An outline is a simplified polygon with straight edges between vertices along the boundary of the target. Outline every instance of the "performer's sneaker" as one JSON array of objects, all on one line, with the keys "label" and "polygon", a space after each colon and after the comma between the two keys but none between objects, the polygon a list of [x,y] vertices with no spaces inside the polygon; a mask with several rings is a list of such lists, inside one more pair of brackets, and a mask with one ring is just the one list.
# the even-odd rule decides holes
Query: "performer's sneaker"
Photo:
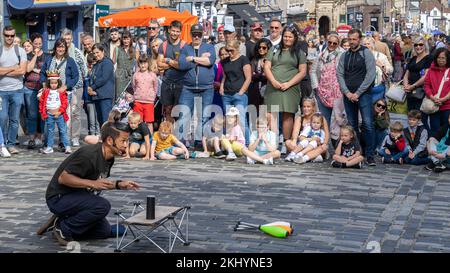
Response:
[{"label": "performer's sneaker", "polygon": [[54,229],[56,222],[58,218],[57,216],[53,214],[46,222],[46,223],[39,228],[36,233],[38,235],[42,235],[45,233]]},{"label": "performer's sneaker", "polygon": [[57,239],[58,243],[62,246],[67,246],[67,244],[71,241],[73,241],[73,239],[68,236],[65,236],[62,231],[61,226],[60,228],[59,223],[56,223],[54,228],[53,230],[53,234],[56,239]]}]

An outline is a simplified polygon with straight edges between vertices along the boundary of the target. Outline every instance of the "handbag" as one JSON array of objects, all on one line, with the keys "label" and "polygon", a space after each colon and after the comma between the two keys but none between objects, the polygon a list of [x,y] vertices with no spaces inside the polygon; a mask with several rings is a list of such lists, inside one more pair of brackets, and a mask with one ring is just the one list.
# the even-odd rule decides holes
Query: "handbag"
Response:
[{"label": "handbag", "polygon": [[406,94],[403,88],[402,83],[403,80],[399,81],[401,82],[395,83],[391,83],[386,93],[386,97],[392,100],[399,102],[404,102],[406,98]]},{"label": "handbag", "polygon": [[424,98],[425,96],[424,88],[422,87],[417,87],[416,89],[411,92],[407,93],[407,97],[412,98],[414,98],[420,100]]},{"label": "handbag", "polygon": [[[422,102],[420,109],[420,111],[421,111],[426,114],[432,114],[438,111],[440,107],[441,106],[437,104],[432,100],[428,97],[425,97]],[[445,80],[447,77],[449,70],[450,69],[446,69],[445,73],[441,81],[437,95],[438,99],[440,97],[441,93]]]}]

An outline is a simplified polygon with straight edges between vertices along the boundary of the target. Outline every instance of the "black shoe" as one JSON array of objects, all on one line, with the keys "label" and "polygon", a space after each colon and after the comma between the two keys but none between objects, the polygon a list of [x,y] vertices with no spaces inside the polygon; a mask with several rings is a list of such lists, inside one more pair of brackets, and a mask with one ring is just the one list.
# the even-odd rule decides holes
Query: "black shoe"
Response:
[{"label": "black shoe", "polygon": [[370,166],[376,166],[376,161],[375,163],[374,157],[370,156],[371,157],[367,157],[367,164]]},{"label": "black shoe", "polygon": [[215,153],[214,157],[218,159],[222,159],[226,157],[226,156],[222,151],[218,151],[220,152]]},{"label": "black shoe", "polygon": [[334,160],[331,162],[332,167],[339,168],[343,168],[343,164]]},{"label": "black shoe", "polygon": [[30,149],[34,149],[36,146],[36,144],[34,140],[29,140],[28,143],[27,148]]},{"label": "black shoe", "polygon": [[60,245],[63,246],[67,246],[67,244],[71,241],[73,241],[73,239],[68,236],[65,236],[62,231],[58,223],[57,222],[53,230],[53,234],[57,240]]},{"label": "black shoe", "polygon": [[446,166],[445,166],[440,162],[436,164],[433,170],[434,172],[439,173],[444,171],[445,169],[446,171]]},{"label": "black shoe", "polygon": [[435,164],[432,162],[428,163],[424,168],[425,170],[432,171],[434,170]]},{"label": "black shoe", "polygon": [[59,143],[58,147],[60,152],[65,152],[65,147],[63,143]]},{"label": "black shoe", "polygon": [[363,162],[359,162],[358,164],[352,166],[352,168],[361,169],[363,168],[362,163]]},{"label": "black shoe", "polygon": [[47,222],[38,229],[36,233],[38,235],[42,235],[45,233],[54,229],[56,222],[58,218],[57,216],[53,214],[47,221]]}]

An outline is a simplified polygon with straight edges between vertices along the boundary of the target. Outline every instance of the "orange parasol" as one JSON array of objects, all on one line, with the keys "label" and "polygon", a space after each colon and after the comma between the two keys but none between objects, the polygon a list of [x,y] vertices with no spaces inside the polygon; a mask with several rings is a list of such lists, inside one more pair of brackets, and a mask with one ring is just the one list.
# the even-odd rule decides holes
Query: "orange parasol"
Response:
[{"label": "orange parasol", "polygon": [[192,15],[186,10],[182,13],[175,11],[169,10],[147,5],[143,5],[133,9],[124,11],[99,18],[99,27],[148,27],[151,20],[157,20],[161,26],[169,26],[172,21],[177,20],[182,23],[182,29],[181,38],[187,42],[191,42],[190,31],[190,27],[198,22],[198,17]]}]

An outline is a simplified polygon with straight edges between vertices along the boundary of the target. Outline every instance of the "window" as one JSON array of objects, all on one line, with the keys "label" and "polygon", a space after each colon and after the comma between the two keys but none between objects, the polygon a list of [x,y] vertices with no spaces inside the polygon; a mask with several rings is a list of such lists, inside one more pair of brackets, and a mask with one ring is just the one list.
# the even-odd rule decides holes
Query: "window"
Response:
[{"label": "window", "polygon": [[435,9],[433,12],[433,16],[438,16],[438,13]]}]

